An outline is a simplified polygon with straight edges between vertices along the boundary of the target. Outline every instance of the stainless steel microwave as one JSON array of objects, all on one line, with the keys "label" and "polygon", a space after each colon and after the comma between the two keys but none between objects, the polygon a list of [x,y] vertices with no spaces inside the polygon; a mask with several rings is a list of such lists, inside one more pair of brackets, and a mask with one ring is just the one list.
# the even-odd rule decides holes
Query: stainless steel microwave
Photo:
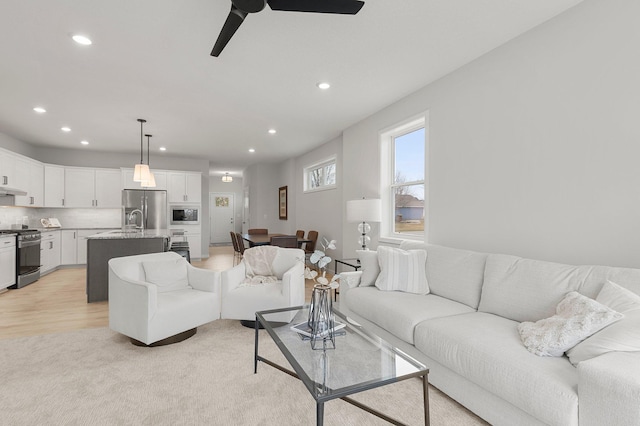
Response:
[{"label": "stainless steel microwave", "polygon": [[179,206],[175,205],[170,207],[170,225],[185,225],[198,224],[200,223],[199,210],[199,206]]}]

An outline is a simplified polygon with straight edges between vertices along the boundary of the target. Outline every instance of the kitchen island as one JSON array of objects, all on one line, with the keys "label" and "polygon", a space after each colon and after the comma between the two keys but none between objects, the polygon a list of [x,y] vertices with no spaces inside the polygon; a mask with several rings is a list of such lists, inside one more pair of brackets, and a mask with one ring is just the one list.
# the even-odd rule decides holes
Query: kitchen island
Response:
[{"label": "kitchen island", "polygon": [[158,230],[152,229],[142,231],[136,230],[112,231],[95,234],[87,237],[87,259],[86,290],[88,303],[108,300],[108,285],[109,273],[108,262],[111,258],[168,251],[170,236],[170,230],[164,229]]}]

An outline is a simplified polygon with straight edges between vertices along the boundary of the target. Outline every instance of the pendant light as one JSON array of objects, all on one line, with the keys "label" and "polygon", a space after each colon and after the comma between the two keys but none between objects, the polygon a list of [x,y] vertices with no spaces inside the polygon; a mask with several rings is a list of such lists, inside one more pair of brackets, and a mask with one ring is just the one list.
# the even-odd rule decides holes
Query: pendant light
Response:
[{"label": "pendant light", "polygon": [[222,182],[229,183],[233,181],[232,175],[231,177],[227,171],[223,177],[222,175]]},{"label": "pendant light", "polygon": [[153,135],[147,134],[144,135],[147,137],[147,150],[148,154],[147,161],[147,165],[149,168],[149,180],[141,182],[141,187],[148,188],[155,188],[156,186],[155,178],[153,173],[151,172],[150,167],[150,138]]},{"label": "pendant light", "polygon": [[147,121],[143,119],[137,119],[138,122],[140,122],[141,132],[140,164],[135,165],[133,181],[137,182],[150,181],[150,173],[148,165],[144,164],[143,159],[143,124]]}]

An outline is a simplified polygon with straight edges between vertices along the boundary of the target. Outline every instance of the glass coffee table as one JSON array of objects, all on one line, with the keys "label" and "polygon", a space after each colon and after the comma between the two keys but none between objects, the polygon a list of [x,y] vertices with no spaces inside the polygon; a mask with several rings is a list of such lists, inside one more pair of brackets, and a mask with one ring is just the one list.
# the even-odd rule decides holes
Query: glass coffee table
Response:
[{"label": "glass coffee table", "polygon": [[[398,425],[402,423],[374,409],[349,398],[349,395],[416,377],[422,380],[423,386],[424,424],[429,425],[428,375],[429,371],[425,365],[375,334],[354,322],[334,308],[335,320],[346,324],[345,332],[335,336],[335,349],[319,350],[312,350],[309,340],[303,340],[297,332],[292,330],[291,326],[307,320],[308,306],[288,308],[256,312],[254,373],[257,373],[258,362],[263,362],[301,380],[316,402],[316,422],[318,426],[323,424],[325,402],[339,398],[389,422]],[[293,371],[259,355],[259,329],[262,325],[292,367]],[[297,311],[292,323],[270,322],[275,314],[288,311]]]}]

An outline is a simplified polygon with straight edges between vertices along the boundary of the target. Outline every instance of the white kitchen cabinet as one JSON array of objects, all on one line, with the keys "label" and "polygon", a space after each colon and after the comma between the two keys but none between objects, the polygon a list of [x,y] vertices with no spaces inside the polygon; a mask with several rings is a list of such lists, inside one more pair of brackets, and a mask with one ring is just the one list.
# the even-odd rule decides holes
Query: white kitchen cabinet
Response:
[{"label": "white kitchen cabinet", "polygon": [[43,231],[41,235],[41,274],[49,272],[53,270],[59,266],[61,261],[61,238],[60,231],[56,230],[54,231]]},{"label": "white kitchen cabinet", "polygon": [[16,235],[8,235],[0,238],[0,289],[4,289],[15,284],[16,282]]},{"label": "white kitchen cabinet", "polygon": [[48,164],[44,164],[44,207],[64,207],[64,196],[65,168],[62,166]]},{"label": "white kitchen cabinet", "polygon": [[121,206],[121,174],[119,170],[83,168],[77,167],[66,167],[64,181],[65,207],[95,207],[116,208]]},{"label": "white kitchen cabinet", "polygon": [[170,203],[188,202],[189,203],[201,203],[201,173],[187,172],[168,172],[167,183],[168,199]]},{"label": "white kitchen cabinet", "polygon": [[43,207],[44,189],[44,167],[42,163],[25,157],[16,155],[14,158],[15,169],[14,178],[16,188],[26,191],[28,193],[23,196],[15,196],[15,206]]},{"label": "white kitchen cabinet", "polygon": [[[122,169],[122,185],[123,189],[147,189],[142,187],[140,182],[133,182],[134,169]],[[148,189],[155,190],[167,190],[167,172],[154,170],[152,169],[153,174],[156,182],[156,187]]]},{"label": "white kitchen cabinet", "polygon": [[78,245],[77,241],[78,239],[77,235],[78,231],[76,230],[61,230],[60,233],[61,241],[60,245],[61,249],[61,259],[60,261],[62,265],[73,265],[77,264],[77,249]]},{"label": "white kitchen cabinet", "polygon": [[14,160],[16,155],[8,151],[0,149],[0,187],[11,187],[15,188],[15,162]]},{"label": "white kitchen cabinet", "polygon": [[174,231],[181,231],[184,235],[176,235],[172,237],[171,242],[180,241],[186,241],[189,243],[190,255],[191,258],[195,258],[197,259],[202,258],[201,241],[201,225],[184,225],[182,226],[171,226],[170,229]]}]

